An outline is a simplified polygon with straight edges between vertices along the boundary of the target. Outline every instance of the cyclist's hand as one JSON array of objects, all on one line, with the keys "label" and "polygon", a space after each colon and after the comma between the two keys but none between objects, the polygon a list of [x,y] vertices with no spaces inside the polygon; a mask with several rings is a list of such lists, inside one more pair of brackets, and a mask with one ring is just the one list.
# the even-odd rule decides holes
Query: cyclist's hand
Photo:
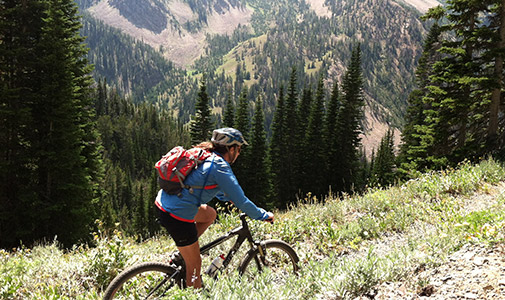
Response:
[{"label": "cyclist's hand", "polygon": [[268,217],[263,221],[266,221],[273,224],[274,220],[274,214],[271,212],[267,212]]}]

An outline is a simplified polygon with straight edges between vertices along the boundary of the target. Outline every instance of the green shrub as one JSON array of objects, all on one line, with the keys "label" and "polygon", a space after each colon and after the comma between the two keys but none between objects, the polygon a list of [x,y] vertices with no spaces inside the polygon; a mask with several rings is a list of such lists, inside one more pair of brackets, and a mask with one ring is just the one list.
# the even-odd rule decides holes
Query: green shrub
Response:
[{"label": "green shrub", "polygon": [[93,236],[97,244],[96,247],[91,249],[89,256],[88,264],[85,273],[95,280],[95,286],[101,290],[105,288],[110,281],[124,268],[129,257],[125,251],[126,247],[125,240],[122,236],[121,232],[115,229],[111,235],[105,235],[101,230]]}]

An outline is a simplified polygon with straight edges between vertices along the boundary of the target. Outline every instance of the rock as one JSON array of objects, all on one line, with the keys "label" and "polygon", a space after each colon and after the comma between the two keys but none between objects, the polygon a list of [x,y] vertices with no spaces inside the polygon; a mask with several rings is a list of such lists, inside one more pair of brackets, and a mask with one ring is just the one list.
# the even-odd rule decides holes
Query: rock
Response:
[{"label": "rock", "polygon": [[477,299],[478,297],[478,295],[473,293],[465,293],[464,297],[468,299]]},{"label": "rock", "polygon": [[482,266],[484,263],[488,262],[488,259],[481,257],[476,257],[473,261],[474,264],[478,266]]}]

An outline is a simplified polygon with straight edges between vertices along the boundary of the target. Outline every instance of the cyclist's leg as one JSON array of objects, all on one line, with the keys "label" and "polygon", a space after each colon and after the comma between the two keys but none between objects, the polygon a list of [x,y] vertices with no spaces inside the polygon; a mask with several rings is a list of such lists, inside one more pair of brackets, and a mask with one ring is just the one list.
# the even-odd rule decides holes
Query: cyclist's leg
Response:
[{"label": "cyclist's leg", "polygon": [[186,246],[179,246],[178,249],[182,256],[184,260],[186,267],[186,283],[187,287],[192,286],[195,288],[201,288],[201,280],[200,276],[201,270],[201,262],[202,264],[200,253],[200,249],[198,241],[190,245]]},{"label": "cyclist's leg", "polygon": [[202,236],[200,235],[215,221],[217,214],[215,209],[205,204],[201,205],[195,217],[195,221],[198,234],[198,236]]},{"label": "cyclist's leg", "polygon": [[[185,262],[186,268],[186,286],[193,286],[197,288],[201,287],[200,273],[201,265],[201,260],[198,239],[198,234],[196,222],[187,222],[176,219],[168,213],[159,210],[160,214],[160,222],[167,230],[173,239],[177,247]],[[196,275],[197,280],[193,281],[193,275]]]}]

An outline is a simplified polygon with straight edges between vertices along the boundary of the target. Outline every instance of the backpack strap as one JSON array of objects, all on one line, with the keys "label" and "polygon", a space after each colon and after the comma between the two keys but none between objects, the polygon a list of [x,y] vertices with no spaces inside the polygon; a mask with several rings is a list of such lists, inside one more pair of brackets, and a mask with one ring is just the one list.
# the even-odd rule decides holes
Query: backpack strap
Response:
[{"label": "backpack strap", "polygon": [[186,187],[192,195],[194,193],[194,189],[199,189],[201,190],[200,195],[200,199],[203,192],[203,190],[208,190],[213,189],[218,187],[218,185],[217,184],[211,185],[206,185],[208,178],[213,166],[215,158],[215,154],[213,152],[212,157],[211,166],[210,166],[206,176],[205,179],[203,186],[186,186]]}]

